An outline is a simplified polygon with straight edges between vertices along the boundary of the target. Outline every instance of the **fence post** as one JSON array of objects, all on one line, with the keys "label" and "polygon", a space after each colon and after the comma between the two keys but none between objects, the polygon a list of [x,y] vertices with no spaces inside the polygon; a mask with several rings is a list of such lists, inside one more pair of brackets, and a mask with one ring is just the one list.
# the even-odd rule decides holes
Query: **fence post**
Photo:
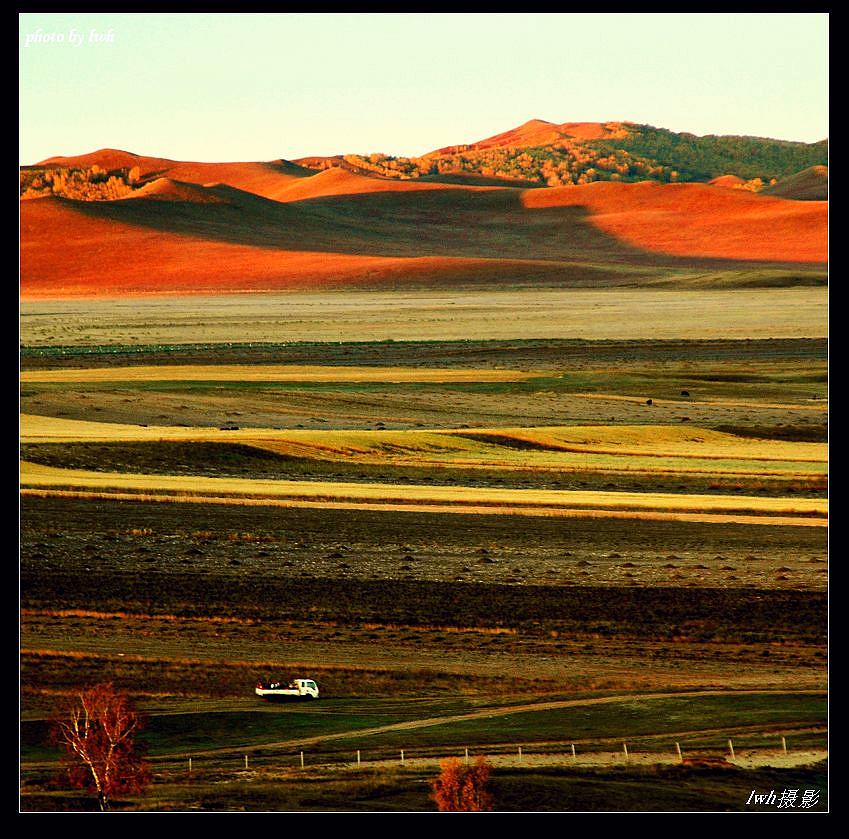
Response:
[{"label": "fence post", "polygon": [[244,757],[245,763],[245,770],[248,770],[249,767],[248,756],[246,753]]},{"label": "fence post", "polygon": [[405,764],[404,750],[402,749],[400,752],[400,761],[402,766],[406,765]]},{"label": "fence post", "polygon": [[732,760],[736,759],[732,741],[729,737],[728,744],[728,745],[731,757]]},{"label": "fence post", "polygon": [[786,754],[787,752],[786,740],[784,735],[781,736],[782,747],[783,753]]},{"label": "fence post", "polygon": [[576,759],[576,752],[574,743],[572,743],[571,746],[571,750],[573,759]]},{"label": "fence post", "polygon": [[683,757],[682,752],[680,746],[680,745],[676,740],[675,744],[679,760],[679,761],[683,762]]},{"label": "fence post", "polygon": [[467,747],[465,749],[465,764],[468,765],[469,763],[469,751]]},{"label": "fence post", "polygon": [[304,767],[304,753],[302,750],[300,753],[300,763],[302,770]]},{"label": "fence post", "polygon": [[629,760],[629,756],[627,748],[627,744],[623,742],[623,747],[624,755],[626,762]]},{"label": "fence post", "polygon": [[361,761],[360,750],[357,750],[357,766],[359,769],[361,765]]},{"label": "fence post", "polygon": [[192,770],[192,759],[190,756],[188,759],[188,770],[190,774]]},{"label": "fence post", "polygon": [[522,758],[522,747],[520,746],[518,746],[518,758],[521,762]]}]

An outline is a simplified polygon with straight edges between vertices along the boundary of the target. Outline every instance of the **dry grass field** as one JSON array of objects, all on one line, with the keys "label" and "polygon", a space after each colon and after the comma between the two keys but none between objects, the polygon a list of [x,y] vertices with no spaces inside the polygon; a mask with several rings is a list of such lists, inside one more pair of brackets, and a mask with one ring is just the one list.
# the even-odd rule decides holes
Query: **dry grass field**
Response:
[{"label": "dry grass field", "polygon": [[516,381],[530,377],[530,373],[523,374],[513,370],[497,371],[407,368],[340,367],[264,365],[258,368],[242,365],[202,365],[165,367],[159,366],[114,367],[59,370],[22,371],[21,383],[36,383],[53,382],[62,383],[129,382],[233,382],[374,382],[385,383],[416,382],[497,382]]},{"label": "dry grass field", "polygon": [[[579,472],[615,475],[637,475],[644,481],[656,473],[717,478],[777,478],[804,484],[824,479],[827,466],[826,444],[763,440],[702,429],[660,426],[485,429],[470,431],[283,431],[271,429],[217,429],[135,426],[24,415],[20,434],[23,443],[124,443],[163,442],[239,444],[289,460],[422,470],[464,469],[482,474],[493,471],[568,475]],[[163,499],[202,498],[220,503],[226,499],[272,499],[289,503],[376,505],[386,510],[428,505],[478,511],[487,507],[502,511],[573,515],[579,510],[630,512],[634,516],[661,513],[706,515],[715,522],[731,516],[778,516],[775,522],[787,523],[798,517],[812,517],[808,524],[826,524],[826,499],[647,492],[616,492],[456,486],[404,486],[393,483],[273,480],[233,476],[128,474],[62,468],[23,461],[21,471],[22,488],[109,493],[141,493]],[[24,373],[24,381],[150,381],[154,376],[171,382],[220,381],[239,375],[238,369],[223,367],[218,370],[161,367],[44,371]],[[316,379],[315,370],[290,370],[272,367],[244,373],[245,379]],[[355,373],[345,367],[317,373],[319,381],[330,375],[342,380]],[[384,382],[398,382],[397,372],[371,369]],[[470,371],[456,371],[469,382]],[[481,375],[484,381],[499,380],[496,376]],[[413,371],[427,380],[429,371]]]},{"label": "dry grass field", "polygon": [[[710,288],[720,278],[716,270],[706,267],[688,272],[697,289],[625,288],[531,288],[516,290],[520,277],[514,274],[511,290],[369,291],[317,292],[253,295],[173,295],[107,299],[39,301],[34,295],[24,296],[21,306],[21,342],[26,346],[148,345],[250,343],[417,341],[475,341],[547,339],[592,341],[609,340],[666,340],[824,338],[827,334],[828,289],[817,285],[793,288]],[[740,284],[780,284],[781,274],[741,268],[732,274]],[[646,271],[644,279],[653,283],[662,279],[656,271]],[[331,348],[327,347],[310,361],[315,364]]]},{"label": "dry grass field", "polygon": [[701,428],[651,425],[629,426],[575,426],[519,428],[477,428],[473,430],[329,431],[247,428],[219,429],[204,427],[126,425],[24,414],[21,419],[21,441],[25,443],[97,441],[102,442],[184,441],[199,442],[238,442],[288,456],[364,463],[438,467],[456,465],[475,467],[558,468],[567,472],[577,461],[601,469],[619,462],[622,470],[665,471],[757,472],[772,473],[793,470],[798,474],[825,472],[828,448],[824,443],[758,439]]},{"label": "dry grass field", "polygon": [[[46,719],[57,701],[79,685],[110,678],[151,715],[146,735],[158,782],[148,794],[116,803],[126,810],[241,809],[430,809],[425,783],[440,755],[485,750],[499,760],[494,778],[501,809],[560,809],[580,799],[598,810],[620,789],[622,808],[739,809],[741,790],[768,783],[827,789],[823,758],[827,755],[828,371],[823,289],[778,289],[773,312],[756,291],[623,292],[619,300],[589,292],[571,313],[565,292],[494,295],[492,311],[474,294],[447,296],[219,298],[198,318],[186,299],[23,304],[20,395],[22,809],[89,809],[93,802],[54,784],[56,753],[46,741]],[[265,673],[316,678],[323,697],[311,706],[268,706],[253,698],[253,684]],[[733,775],[669,762],[675,740],[692,756],[719,758],[732,736],[742,758]],[[560,300],[558,337],[516,337],[515,328],[540,336],[553,299]],[[390,324],[397,303],[397,341],[363,340],[376,322]],[[628,765],[611,757],[625,738],[635,757]],[[539,759],[511,762],[518,744]],[[650,316],[666,324],[665,338],[651,334]],[[787,737],[788,756],[775,756],[780,736]],[[572,741],[586,757],[570,764]],[[403,747],[409,765],[391,763]],[[357,748],[368,765],[351,766]]]},{"label": "dry grass field", "polygon": [[[429,784],[442,757],[489,754],[496,810],[740,811],[753,789],[817,791],[816,810],[828,809],[829,449],[828,234],[827,168],[811,167],[755,194],[755,176],[725,165],[732,147],[750,148],[748,165],[786,173],[824,161],[826,152],[751,138],[678,138],[681,163],[666,160],[667,135],[645,125],[531,122],[477,143],[438,150],[415,164],[377,155],[238,163],[185,162],[108,149],[22,168],[20,216],[19,524],[20,810],[90,810],[92,797],[70,790],[49,735],[51,712],[82,686],[110,680],[146,713],[142,739],[155,779],[147,792],[114,800],[122,811],[432,811]],[[258,678],[318,680],[319,702],[266,704],[253,693]],[[596,140],[632,144],[608,153]]]},{"label": "dry grass field", "polygon": [[[496,810],[740,811],[754,788],[816,792],[815,809],[828,809],[828,176],[824,149],[750,138],[696,138],[623,123],[551,123],[535,119],[510,131],[410,161],[380,155],[230,163],[176,161],[110,149],[21,168],[20,221],[19,533],[20,810],[89,811],[92,797],[69,789],[50,738],[50,714],[80,687],[110,680],[140,706],[154,783],[146,792],[113,801],[122,811],[432,811],[429,783],[444,756],[490,755]],[[253,692],[258,678],[316,678],[320,701],[266,705]],[[725,161],[744,148],[763,181]],[[776,165],[784,180],[755,193]],[[677,135],[673,162],[662,150]]]}]

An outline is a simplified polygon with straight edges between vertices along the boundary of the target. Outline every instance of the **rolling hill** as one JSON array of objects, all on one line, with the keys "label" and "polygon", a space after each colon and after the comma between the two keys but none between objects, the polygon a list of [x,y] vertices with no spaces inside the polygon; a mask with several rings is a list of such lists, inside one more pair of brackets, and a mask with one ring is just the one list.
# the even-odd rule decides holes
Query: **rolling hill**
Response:
[{"label": "rolling hill", "polygon": [[704,182],[726,175],[770,183],[807,167],[827,164],[828,141],[810,144],[754,137],[718,136],[699,136],[625,122],[572,122],[557,124],[537,118],[512,129],[479,141],[443,147],[420,157],[395,157],[379,154],[342,156],[313,161],[320,166],[344,166],[389,177],[412,178],[451,173],[462,173],[526,180],[540,185],[557,186],[607,180],[630,182],[644,180],[664,182]]},{"label": "rolling hill", "polygon": [[462,153],[468,151],[477,151],[496,148],[514,147],[523,148],[551,145],[566,139],[585,140],[597,140],[626,137],[628,132],[627,123],[581,123],[577,122],[558,124],[539,119],[532,119],[515,128],[467,145],[443,147],[425,157]]},{"label": "rolling hill", "polygon": [[21,175],[22,191],[31,185],[33,180],[46,172],[58,170],[89,172],[95,167],[105,173],[125,178],[134,167],[138,168],[138,182],[142,184],[160,178],[200,185],[222,183],[272,199],[298,179],[315,175],[315,170],[287,161],[219,163],[177,161],[161,158],[143,156],[115,149],[103,149],[75,157],[53,157],[29,167],[23,167]]},{"label": "rolling hill", "polygon": [[828,197],[828,166],[813,166],[782,179],[775,184],[764,189],[764,194],[796,200],[815,201],[825,201]]},{"label": "rolling hill", "polygon": [[[682,283],[723,272],[742,272],[740,283],[824,282],[827,253],[827,203],[816,200],[799,201],[739,188],[742,178],[727,167],[711,184],[612,180],[546,188],[527,172],[519,179],[481,167],[476,171],[446,168],[412,178],[385,167],[377,155],[238,163],[184,162],[107,149],[76,157],[55,157],[21,170],[21,290],[22,298],[160,293],[187,293],[323,287],[499,284],[585,286]],[[628,123],[553,123],[535,120],[471,145],[439,149],[431,160],[518,152],[518,143],[548,143],[560,152],[590,143],[626,143],[636,128]]]}]

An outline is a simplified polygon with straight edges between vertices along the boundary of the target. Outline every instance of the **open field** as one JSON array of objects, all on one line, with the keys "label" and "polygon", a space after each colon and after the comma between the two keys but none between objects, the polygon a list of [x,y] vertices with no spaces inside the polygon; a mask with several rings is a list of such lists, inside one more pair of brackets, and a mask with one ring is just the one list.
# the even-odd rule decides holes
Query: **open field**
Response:
[{"label": "open field", "polygon": [[[57,710],[84,687],[110,681],[145,714],[139,739],[151,762],[154,783],[143,793],[112,800],[123,811],[433,811],[430,784],[445,756],[490,756],[495,810],[506,811],[748,811],[753,791],[799,791],[798,809],[828,810],[829,476],[828,147],[756,138],[684,135],[633,123],[551,123],[536,118],[510,131],[412,159],[375,154],[227,163],[177,161],[111,149],[20,167],[19,582],[20,810],[94,810],[91,796],[71,790],[50,730]],[[258,680],[316,679],[318,702],[262,703],[253,690]]]},{"label": "open field", "polygon": [[[441,755],[488,752],[496,763],[493,779],[498,809],[742,809],[751,789],[768,784],[819,789],[826,807],[827,706],[827,345],[813,328],[808,337],[731,340],[396,342],[236,345],[116,341],[107,318],[99,345],[51,340],[23,351],[21,382],[21,611],[22,809],[89,809],[90,799],[51,788],[56,754],[45,741],[47,715],[76,686],[110,678],[151,715],[146,734],[157,782],[145,796],[120,802],[121,809],[433,809],[426,790]],[[251,698],[256,679],[268,673],[316,678],[323,698],[313,705],[269,706]],[[678,765],[673,742],[695,757],[722,757],[729,736],[738,750],[737,766],[723,769]],[[625,739],[632,754],[629,764],[614,756]],[[304,334],[314,340],[320,321],[307,320]]]},{"label": "open field", "polygon": [[383,457],[375,462],[328,457],[324,452],[299,456],[271,451],[263,446],[218,440],[213,441],[59,442],[34,442],[21,445],[21,459],[46,466],[87,471],[244,478],[357,483],[386,483],[395,484],[559,490],[651,492],[824,498],[827,492],[827,475],[811,464],[788,463],[782,471],[769,470],[770,463],[756,462],[722,472],[712,469],[717,463],[709,460],[704,471],[690,469],[688,461],[678,461],[675,469],[661,471],[649,460],[647,469],[637,470],[626,455],[601,469],[595,466],[596,458],[562,455],[562,466],[529,468],[523,463],[508,462],[484,467],[443,462],[436,468]]},{"label": "open field", "polygon": [[[302,383],[127,383],[87,385],[63,384],[28,385],[22,389],[21,407],[26,414],[139,426],[196,426],[286,429],[335,429],[339,430],[506,428],[521,426],[606,425],[693,425],[772,439],[825,442],[827,429],[826,385],[816,373],[808,374],[814,381],[795,381],[796,372],[789,369],[783,378],[750,381],[760,374],[746,373],[749,381],[738,384],[650,372],[619,379],[605,373],[590,375],[584,381],[568,376],[546,376],[515,383],[422,384]],[[689,385],[689,398],[679,395]]]},{"label": "open field", "polygon": [[[778,693],[704,691],[673,695],[609,695],[523,705],[487,704],[465,700],[397,701],[328,700],[320,707],[238,707],[245,703],[219,701],[214,712],[197,702],[163,711],[151,700],[144,738],[159,779],[155,789],[136,804],[125,802],[121,809],[169,810],[174,809],[431,809],[426,784],[438,771],[441,757],[461,754],[470,740],[479,744],[472,754],[486,753],[494,767],[495,809],[511,809],[516,792],[536,799],[529,809],[610,809],[609,786],[641,793],[641,800],[618,805],[628,809],[691,809],[698,801],[704,809],[741,809],[753,785],[766,777],[818,791],[813,810],[827,807],[824,737],[824,694],[814,692]],[[25,805],[50,809],[86,805],[79,797],[43,789],[51,773],[50,753],[41,750],[46,723],[32,715],[23,724],[23,748],[30,770],[23,791]],[[727,758],[716,771],[727,775],[722,782],[708,769],[682,763],[675,742],[688,760]],[[609,795],[573,801],[606,781]],[[723,806],[713,801],[703,786],[713,780]],[[348,788],[349,801],[337,800],[340,784]],[[735,758],[727,754],[729,737],[735,741]],[[493,737],[493,720],[499,722],[499,734]],[[187,754],[192,756],[191,772],[186,770]],[[788,750],[777,747],[782,736]]]},{"label": "open field", "polygon": [[[313,341],[473,341],[547,339],[614,340],[800,338],[820,338],[827,335],[827,287],[808,286],[796,288],[728,289],[577,288],[519,289],[480,291],[434,291],[306,292],[284,294],[178,295],[107,299],[42,301],[24,298],[21,304],[21,341],[25,346],[122,344],[131,345],[244,342],[248,336],[251,343]],[[323,347],[309,361],[316,364],[326,354]],[[710,269],[697,275],[709,278]]]},{"label": "open field", "polygon": [[[236,702],[223,700],[213,712],[186,703],[185,710],[151,711],[145,737],[151,757],[161,761],[191,753],[196,758],[232,755],[246,749],[266,759],[300,749],[308,750],[312,758],[339,759],[364,750],[372,761],[397,753],[402,747],[411,757],[453,751],[472,741],[492,754],[501,753],[514,744],[523,745],[526,753],[535,747],[557,754],[556,744],[578,745],[583,756],[623,737],[646,746],[692,739],[738,734],[749,741],[781,731],[791,735],[791,744],[809,744],[822,734],[825,717],[825,695],[821,692],[694,691],[683,693],[591,696],[577,699],[537,701],[530,704],[488,704],[442,700],[428,702],[329,700],[319,708],[300,705],[240,708]],[[44,720],[33,715],[24,722],[25,760],[50,760],[51,751],[39,752],[45,728]],[[773,734],[771,746],[780,739]]]},{"label": "open field", "polygon": [[[656,474],[738,480],[772,478],[785,485],[813,487],[826,476],[826,444],[763,440],[677,426],[579,427],[484,429],[475,432],[393,431],[292,431],[133,426],[24,415],[20,439],[24,444],[181,442],[187,444],[226,442],[271,453],[281,459],[403,469],[407,467],[430,472],[454,467],[482,474],[489,472],[558,475],[593,473],[616,477],[637,475],[645,480]],[[490,506],[496,512],[576,515],[578,511],[629,511],[634,518],[663,512],[674,517],[700,515],[714,521],[765,516],[774,524],[825,524],[826,499],[650,492],[643,486],[641,492],[531,489],[526,487],[464,486],[354,482],[339,480],[291,480],[200,474],[183,464],[180,471],[192,474],[143,474],[64,468],[25,461],[21,462],[21,488],[111,494],[139,493],[162,500],[204,499],[209,503],[240,503],[261,499],[290,504],[374,505],[382,509],[413,509],[420,504],[477,513]],[[160,367],[86,371],[97,380],[138,376],[144,381],[153,373],[178,382],[185,369]],[[26,378],[79,379],[74,370],[36,371]],[[195,368],[188,372],[188,381],[213,374]],[[268,376],[298,375],[269,368]]]},{"label": "open field", "polygon": [[[702,430],[683,431],[681,426],[622,426],[622,439],[614,437],[618,429],[605,426],[463,432],[355,432],[163,427],[143,427],[28,416],[23,416],[21,458],[31,464],[77,471],[297,481],[412,485],[434,487],[478,487],[580,491],[712,494],[824,497],[827,487],[823,444],[763,439]],[[799,427],[784,429],[754,429],[751,433],[802,433]],[[605,446],[604,437],[616,444]],[[630,438],[629,446],[617,447]]]},{"label": "open field", "polygon": [[[535,519],[532,527],[509,517],[281,509],[272,518],[261,508],[24,497],[22,568],[23,646],[33,651],[28,693],[41,684],[73,684],[75,671],[129,678],[141,667],[161,673],[163,691],[238,695],[255,682],[261,662],[288,669],[294,661],[315,671],[328,694],[367,691],[375,678],[391,692],[445,692],[441,673],[463,674],[465,690],[511,692],[525,679],[535,692],[600,681],[611,686],[801,686],[819,687],[824,676],[826,539],[824,529],[573,520],[566,529],[555,519]],[[150,671],[143,684],[158,689]],[[50,679],[36,676],[49,665]]]},{"label": "open field", "polygon": [[[23,497],[23,555],[28,573],[58,573],[62,566],[79,564],[78,574],[98,555],[110,575],[118,569],[163,570],[170,576],[208,568],[236,578],[267,574],[370,579],[405,579],[544,584],[638,584],[781,587],[809,590],[825,588],[826,532],[822,527],[757,527],[615,519],[573,519],[446,515],[426,509],[393,515],[367,509],[352,511],[241,505],[170,504],[130,500]],[[121,604],[110,600],[108,608],[103,611],[122,611]],[[440,624],[437,611],[431,623]]]},{"label": "open field", "polygon": [[597,458],[599,467],[618,458],[635,469],[663,471],[676,466],[681,472],[691,463],[693,470],[730,471],[735,463],[755,470],[762,463],[765,471],[797,470],[824,473],[827,460],[826,443],[772,440],[689,427],[656,425],[620,426],[568,426],[430,431],[311,431],[252,428],[213,429],[201,427],[129,425],[28,415],[21,416],[21,442],[26,443],[46,443],[221,442],[223,437],[229,442],[252,446],[282,455],[373,464],[389,463],[435,467],[445,465],[535,467],[548,467],[567,470],[577,454],[587,461]]},{"label": "open field", "polygon": [[[743,753],[738,765],[714,767],[675,765],[667,755],[651,758],[636,755],[629,764],[612,762],[606,754],[595,762],[569,766],[558,756],[557,763],[532,755],[522,758],[492,757],[495,770],[491,781],[496,811],[618,812],[641,811],[775,811],[775,804],[745,806],[752,790],[793,789],[817,793],[810,809],[815,812],[828,810],[828,767],[819,750],[798,752],[802,765],[775,768],[781,758],[761,753],[753,760]],[[437,759],[409,759],[403,768],[397,760],[372,764],[297,768],[297,755],[283,765],[245,769],[237,758],[227,766],[197,767],[187,773],[185,766],[159,772],[157,785],[146,796],[120,799],[115,805],[123,811],[166,812],[172,811],[405,812],[434,812],[429,785],[439,770]],[[24,809],[46,811],[91,809],[93,801],[86,794],[49,790],[49,772],[23,785]]]},{"label": "open field", "polygon": [[453,487],[398,486],[391,484],[292,481],[110,473],[63,469],[24,462],[19,473],[22,491],[39,490],[90,493],[90,497],[106,497],[115,492],[124,498],[134,494],[162,501],[185,501],[194,499],[211,503],[243,503],[247,501],[269,501],[292,505],[322,505],[349,508],[372,506],[384,510],[413,510],[421,506],[433,506],[444,512],[454,509],[476,513],[485,511],[548,515],[608,514],[627,512],[629,518],[667,516],[680,520],[694,520],[827,526],[827,501],[823,499],[790,499],[724,495],[693,495],[665,493],[587,492],[575,491]]},{"label": "open field", "polygon": [[513,382],[529,378],[533,374],[514,371],[445,369],[352,367],[297,366],[287,365],[254,367],[233,365],[197,365],[167,367],[159,366],[118,368],[112,367],[69,370],[42,370],[21,372],[21,383],[37,383],[168,382],[180,383],[209,382],[360,382],[390,384],[401,383]]},{"label": "open field", "polygon": [[[298,365],[168,365],[41,368],[22,372],[23,402],[38,414],[22,416],[21,439],[25,446],[24,482],[29,486],[113,492],[142,491],[169,499],[179,492],[222,500],[229,496],[347,503],[464,505],[474,512],[486,505],[540,512],[594,508],[674,511],[678,514],[774,513],[824,515],[825,504],[798,498],[822,495],[826,487],[826,444],[818,443],[826,429],[825,374],[807,372],[818,363],[761,360],[761,371],[703,360],[680,370],[648,366],[629,374],[619,368],[524,372],[512,368],[335,366],[320,368]],[[502,406],[512,398],[518,415],[529,401],[551,403],[552,399],[582,404],[597,423],[600,403],[639,418],[641,425],[486,427],[472,411],[488,398]],[[470,406],[461,429],[419,430],[423,422],[406,417],[407,430],[386,429],[398,417],[366,421],[370,431],[350,430],[367,409],[388,398],[407,408],[412,397],[419,404]],[[310,416],[313,427],[345,430],[307,430],[257,426],[265,399],[275,424],[286,421],[301,395],[332,416]],[[191,421],[162,425],[166,400],[180,400],[178,418]],[[224,393],[240,410],[215,416]],[[710,420],[735,433],[692,427]],[[656,399],[626,394],[649,386]],[[684,409],[677,425],[663,425],[664,418]],[[67,418],[68,414],[100,416],[107,422]]]}]

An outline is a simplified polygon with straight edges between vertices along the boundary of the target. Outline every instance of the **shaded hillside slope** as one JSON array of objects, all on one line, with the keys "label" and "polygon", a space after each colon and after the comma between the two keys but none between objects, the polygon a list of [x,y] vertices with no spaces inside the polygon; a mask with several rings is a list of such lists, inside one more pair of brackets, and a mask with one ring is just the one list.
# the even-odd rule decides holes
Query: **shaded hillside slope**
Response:
[{"label": "shaded hillside slope", "polygon": [[824,201],[828,199],[828,166],[814,166],[789,176],[779,181],[774,185],[763,189],[763,194],[795,200],[814,201]]},{"label": "shaded hillside slope", "polygon": [[654,252],[682,256],[788,262],[825,263],[827,251],[827,205],[822,202],[804,204],[752,194],[744,190],[725,190],[702,184],[675,184],[663,185],[646,182],[637,184],[594,183],[585,186],[528,191],[523,197],[525,206],[539,208],[579,206],[589,209],[592,223],[608,234],[634,246]]},{"label": "shaded hillside slope", "polygon": [[824,202],[794,202],[701,185],[603,184],[544,190],[495,189],[379,180],[333,170],[289,183],[276,201],[227,185],[198,186],[163,178],[144,187],[129,199],[84,203],[50,197],[21,203],[21,283],[23,296],[120,292],[230,290],[420,282],[437,285],[477,282],[544,282],[559,285],[629,284],[656,277],[655,268],[766,266],[825,263],[827,208]]}]

